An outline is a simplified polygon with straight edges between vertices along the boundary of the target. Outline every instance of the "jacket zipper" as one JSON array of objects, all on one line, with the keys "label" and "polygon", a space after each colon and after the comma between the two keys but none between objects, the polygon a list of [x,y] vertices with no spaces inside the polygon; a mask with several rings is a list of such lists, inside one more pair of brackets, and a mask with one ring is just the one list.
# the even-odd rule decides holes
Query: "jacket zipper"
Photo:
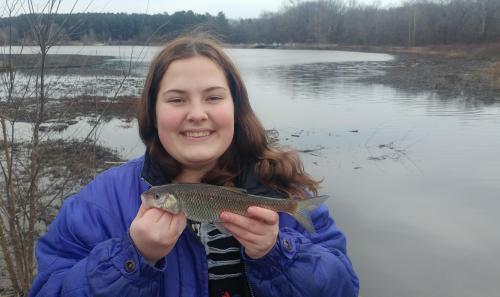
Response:
[{"label": "jacket zipper", "polygon": [[206,285],[207,295],[208,297],[210,293],[209,288],[208,269],[208,266],[207,261],[208,261],[204,245],[203,244],[195,233],[195,232],[190,225],[190,221],[188,219],[186,229],[188,230],[187,232],[192,236],[194,241],[196,242],[195,244],[199,245],[203,252],[202,254],[203,262],[202,262],[206,268],[207,274],[207,276],[206,281],[207,279]]},{"label": "jacket zipper", "polygon": [[241,262],[243,264],[245,277],[247,281],[247,282],[250,292],[251,297],[255,297],[251,282],[248,276],[248,273],[247,266],[244,261],[243,259]]},{"label": "jacket zipper", "polygon": [[151,183],[150,183],[143,177],[141,177],[141,180],[146,183],[149,187],[150,189],[152,187]]}]

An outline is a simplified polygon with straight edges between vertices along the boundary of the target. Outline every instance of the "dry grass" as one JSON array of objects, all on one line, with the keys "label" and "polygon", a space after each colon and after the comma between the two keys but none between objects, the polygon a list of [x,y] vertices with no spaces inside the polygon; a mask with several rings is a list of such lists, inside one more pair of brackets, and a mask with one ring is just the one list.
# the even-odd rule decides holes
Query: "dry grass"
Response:
[{"label": "dry grass", "polygon": [[500,88],[500,61],[496,61],[498,62],[494,62],[489,70],[489,74],[491,78],[492,82],[496,87]]},{"label": "dry grass", "polygon": [[389,50],[396,52],[408,53],[426,55],[443,56],[443,57],[460,59],[481,61],[488,65],[479,68],[473,73],[490,83],[493,89],[500,89],[500,43],[490,43],[488,44],[464,44],[442,45],[438,45],[419,47],[402,47],[392,48]]},{"label": "dry grass", "polygon": [[393,51],[400,52],[420,54],[431,55],[439,55],[454,58],[462,58],[483,59],[500,60],[500,43],[490,43],[488,44],[463,44],[441,45],[437,45],[418,47],[395,47],[388,49]]},{"label": "dry grass", "polygon": [[497,62],[493,62],[488,66],[477,70],[478,75],[483,77],[484,79],[490,83],[492,88],[500,90],[500,61],[495,61]]}]

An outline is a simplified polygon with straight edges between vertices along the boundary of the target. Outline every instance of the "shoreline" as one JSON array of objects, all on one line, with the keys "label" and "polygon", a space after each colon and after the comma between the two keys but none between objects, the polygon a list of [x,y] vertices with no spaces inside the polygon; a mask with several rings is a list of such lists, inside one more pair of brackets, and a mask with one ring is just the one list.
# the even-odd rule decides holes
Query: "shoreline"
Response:
[{"label": "shoreline", "polygon": [[435,54],[426,55],[411,53],[399,53],[393,61],[382,62],[386,72],[382,75],[364,78],[359,81],[370,83],[376,83],[389,86],[403,91],[418,92],[434,92],[444,101],[463,99],[489,105],[496,103],[500,103],[500,62],[483,59],[477,59],[458,57],[452,57]]},{"label": "shoreline", "polygon": [[[456,98],[471,100],[477,100],[487,104],[496,102],[500,102],[500,42],[491,44],[471,45],[440,45],[420,47],[354,46],[331,44],[288,44],[280,45],[273,48],[297,50],[301,49],[334,50],[381,53],[394,55],[394,60],[380,63],[385,73],[377,76],[361,78],[359,81],[367,83],[377,83],[405,91],[418,92],[424,91],[435,92],[446,101]],[[60,55],[55,59],[54,55],[48,55],[47,68],[51,71],[67,68],[73,68],[75,72],[86,71],[93,71],[89,68],[94,65],[101,65],[113,57],[106,56]],[[33,67],[35,55],[16,55],[17,66],[21,71]],[[231,45],[224,45],[233,48],[256,48],[251,45]],[[2,61],[5,61],[5,55],[0,55],[0,74],[2,70]]]},{"label": "shoreline", "polygon": [[[379,53],[413,53],[420,54],[441,55],[458,56],[462,57],[472,54],[475,58],[482,57],[480,56],[500,59],[500,42],[468,44],[440,44],[417,46],[378,45],[362,45],[348,44],[326,43],[232,43],[228,43],[220,42],[226,48],[261,49],[286,49],[299,50],[303,49],[312,50],[326,50],[355,51]],[[166,42],[153,42],[146,44],[138,42],[110,42],[106,43],[100,42],[91,42],[87,43],[79,42],[72,42],[61,44],[55,46],[152,46],[163,46]],[[27,46],[37,46],[37,44],[27,44],[21,45],[13,44],[12,47]],[[8,48],[8,45],[0,45],[0,47]]]}]

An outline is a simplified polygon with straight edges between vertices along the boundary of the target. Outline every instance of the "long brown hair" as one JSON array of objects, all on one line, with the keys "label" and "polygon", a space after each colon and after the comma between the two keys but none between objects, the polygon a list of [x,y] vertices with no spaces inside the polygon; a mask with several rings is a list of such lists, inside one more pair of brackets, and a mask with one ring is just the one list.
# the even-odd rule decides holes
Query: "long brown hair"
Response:
[{"label": "long brown hair", "polygon": [[209,35],[204,33],[198,33],[177,38],[167,44],[151,63],[143,91],[138,113],[138,120],[140,136],[147,148],[151,160],[158,164],[168,179],[174,179],[182,170],[182,165],[167,153],[160,142],[156,126],[156,113],[155,108],[160,82],[170,64],[176,60],[200,56],[208,58],[220,67],[225,74],[234,103],[235,125],[233,138],[229,148],[219,159],[215,168],[206,173],[202,180],[203,182],[220,185],[235,184],[237,179],[249,166],[253,166],[256,176],[262,183],[286,194],[290,197],[305,197],[305,188],[317,195],[318,182],[312,179],[305,171],[297,153],[291,150],[283,150],[270,147],[263,127],[250,106],[246,88],[237,69],[230,59],[223,51],[218,42]]}]

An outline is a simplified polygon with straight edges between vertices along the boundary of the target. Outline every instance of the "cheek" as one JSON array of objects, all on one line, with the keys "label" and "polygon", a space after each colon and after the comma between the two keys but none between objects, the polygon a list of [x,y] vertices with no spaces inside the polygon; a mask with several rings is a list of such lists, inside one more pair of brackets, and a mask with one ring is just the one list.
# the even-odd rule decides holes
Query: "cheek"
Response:
[{"label": "cheek", "polygon": [[223,128],[226,132],[232,136],[234,133],[234,112],[232,110],[219,114],[217,122],[218,126]]},{"label": "cheek", "polygon": [[177,113],[169,111],[168,108],[160,108],[162,107],[158,108],[156,112],[157,120],[157,125],[158,133],[161,134],[168,132],[177,131],[178,128],[182,121],[182,116]]},{"label": "cheek", "polygon": [[234,117],[231,113],[231,115],[227,115],[219,118],[218,124],[222,127],[223,127],[229,130],[229,129],[234,130]]},{"label": "cheek", "polygon": [[234,135],[235,131],[234,122],[234,118],[231,116],[226,119],[225,133],[223,135],[223,141],[225,146],[227,146],[226,148],[227,150],[233,141],[235,136]]}]

